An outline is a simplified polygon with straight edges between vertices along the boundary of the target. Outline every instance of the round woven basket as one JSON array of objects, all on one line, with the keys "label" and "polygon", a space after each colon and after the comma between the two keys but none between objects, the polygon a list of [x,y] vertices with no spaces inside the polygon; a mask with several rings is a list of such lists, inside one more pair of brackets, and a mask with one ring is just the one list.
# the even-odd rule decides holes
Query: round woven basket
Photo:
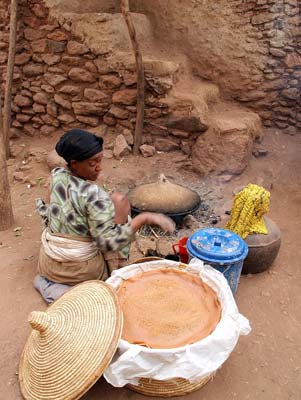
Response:
[{"label": "round woven basket", "polygon": [[133,385],[131,384],[127,385],[129,389],[147,396],[163,397],[166,398],[186,395],[199,389],[202,387],[213,378],[214,374],[212,374],[197,382],[192,383],[185,379],[181,378],[176,378],[164,381],[152,379],[148,379],[144,378],[139,379],[139,385]]},{"label": "round woven basket", "polygon": [[134,264],[142,263],[146,262],[162,260],[164,258],[154,256],[150,256],[148,257],[144,257],[137,259],[133,262],[131,263]]}]

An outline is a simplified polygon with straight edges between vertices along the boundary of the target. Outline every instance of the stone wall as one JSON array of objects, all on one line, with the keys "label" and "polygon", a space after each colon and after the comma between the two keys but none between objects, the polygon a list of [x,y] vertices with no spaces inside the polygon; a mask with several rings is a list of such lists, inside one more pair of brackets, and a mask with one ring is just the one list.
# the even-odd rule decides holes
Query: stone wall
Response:
[{"label": "stone wall", "polygon": [[[237,100],[258,111],[267,126],[275,124],[280,128],[292,126],[301,127],[301,51],[300,0],[220,0],[216,2],[193,0],[185,1],[173,0],[173,8],[168,7],[169,2],[158,0],[136,2],[132,0],[131,5],[135,11],[145,13],[151,20],[154,33],[160,41],[158,48],[166,46],[166,55],[178,55],[180,50],[188,56],[194,74],[217,83],[223,96]],[[21,129],[28,135],[50,134],[57,130],[64,130],[76,127],[91,128],[103,123],[120,133],[126,128],[133,133],[135,121],[136,80],[133,70],[108,65],[106,50],[96,49],[74,35],[68,20],[53,21],[41,0],[20,0],[20,9],[16,63],[14,77],[13,127]],[[152,122],[169,113],[167,105],[161,100],[170,88],[148,72],[147,80],[145,144],[156,144],[157,149],[181,149],[187,152],[198,133],[152,127]],[[0,7],[0,84],[4,84],[7,58],[9,22],[9,0],[2,0]],[[116,1],[100,2],[86,0],[85,10],[92,12],[116,11]],[[62,2],[58,0],[47,0],[48,4],[62,4],[66,12],[73,3],[81,12],[82,2]],[[158,132],[154,138],[148,131]]]},{"label": "stone wall", "polygon": [[301,126],[301,0],[174,0],[170,2],[158,0],[132,0],[131,4],[135,11],[145,13],[150,18],[158,40],[166,44],[170,51],[184,53],[188,57],[194,74],[218,84],[222,93],[229,98],[237,100],[258,111],[267,126],[275,125],[283,129],[291,125]]},{"label": "stone wall", "polygon": [[[74,127],[91,129],[104,123],[112,132],[123,133],[126,143],[119,137],[119,150],[128,149],[133,143],[132,131],[134,131],[136,110],[136,78],[133,70],[112,68],[106,61],[106,55],[93,51],[78,38],[73,35],[67,22],[60,26],[58,22],[49,19],[48,11],[40,0],[20,1],[20,12],[17,47],[15,62],[12,111],[12,127],[21,131],[30,136],[49,135],[56,131],[65,131]],[[167,130],[155,137],[147,133],[152,119],[159,118],[167,113],[167,105],[160,102],[166,88],[157,86],[155,80],[148,72],[147,77],[146,104],[145,114],[147,121],[143,143],[156,145],[156,150],[165,150],[187,148],[187,134],[180,131]],[[6,77],[6,67],[8,43],[8,19],[9,15],[8,4],[1,3],[0,13],[3,30],[0,35],[0,64],[1,72],[0,81],[3,90]],[[190,140],[196,139],[192,134]]]},{"label": "stone wall", "polygon": [[297,0],[258,0],[254,1],[236,1],[232,3],[242,3],[234,9],[242,18],[242,23],[250,24],[257,29],[260,41],[263,43],[267,55],[267,59],[263,71],[263,77],[253,86],[249,92],[238,96],[239,100],[244,102],[256,110],[260,110],[260,115],[263,117],[265,126],[270,126],[274,124],[280,128],[286,128],[290,125],[296,125],[296,127],[301,128],[301,7],[301,1]]}]

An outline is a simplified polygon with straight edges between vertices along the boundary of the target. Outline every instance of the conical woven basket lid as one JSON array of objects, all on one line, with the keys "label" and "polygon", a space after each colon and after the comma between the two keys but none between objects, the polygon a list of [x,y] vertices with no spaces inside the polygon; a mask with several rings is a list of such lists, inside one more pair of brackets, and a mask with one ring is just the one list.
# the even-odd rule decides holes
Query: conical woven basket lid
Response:
[{"label": "conical woven basket lid", "polygon": [[73,400],[78,399],[96,382],[110,362],[116,350],[122,331],[122,314],[115,291],[105,283],[98,281],[89,281],[76,286],[61,297],[44,312],[32,312],[29,317],[29,322],[33,329],[24,348],[21,358],[19,372],[19,377],[22,394],[28,400]]},{"label": "conical woven basket lid", "polygon": [[160,177],[158,182],[139,186],[130,191],[128,195],[131,206],[140,211],[145,211],[160,212],[168,214],[182,213],[194,209],[200,202],[200,197],[196,192],[190,189],[168,181],[168,179],[162,174]]}]

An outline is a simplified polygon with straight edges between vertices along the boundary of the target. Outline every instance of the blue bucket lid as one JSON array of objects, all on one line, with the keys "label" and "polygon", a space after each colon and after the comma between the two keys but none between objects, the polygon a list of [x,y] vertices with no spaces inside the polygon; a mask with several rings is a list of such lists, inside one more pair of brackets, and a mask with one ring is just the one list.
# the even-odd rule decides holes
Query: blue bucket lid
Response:
[{"label": "blue bucket lid", "polygon": [[240,236],[228,230],[216,228],[206,228],[196,232],[188,239],[186,247],[190,255],[205,261],[216,263],[235,262],[243,260],[247,256],[248,250],[248,246]]}]

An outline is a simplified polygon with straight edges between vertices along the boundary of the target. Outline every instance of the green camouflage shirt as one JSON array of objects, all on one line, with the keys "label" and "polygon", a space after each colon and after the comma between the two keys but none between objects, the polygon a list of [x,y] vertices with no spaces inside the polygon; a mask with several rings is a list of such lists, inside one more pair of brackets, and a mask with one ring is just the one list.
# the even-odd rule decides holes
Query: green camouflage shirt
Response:
[{"label": "green camouflage shirt", "polygon": [[87,237],[92,237],[101,251],[116,251],[124,249],[135,238],[129,221],[125,224],[114,224],[115,211],[113,203],[109,195],[100,187],[96,184],[82,179],[71,174],[70,170],[63,168],[56,168],[51,173],[52,180],[51,185],[50,203],[46,204],[42,199],[37,199],[37,209],[43,220],[44,226],[46,226],[54,233],[66,234]]}]

